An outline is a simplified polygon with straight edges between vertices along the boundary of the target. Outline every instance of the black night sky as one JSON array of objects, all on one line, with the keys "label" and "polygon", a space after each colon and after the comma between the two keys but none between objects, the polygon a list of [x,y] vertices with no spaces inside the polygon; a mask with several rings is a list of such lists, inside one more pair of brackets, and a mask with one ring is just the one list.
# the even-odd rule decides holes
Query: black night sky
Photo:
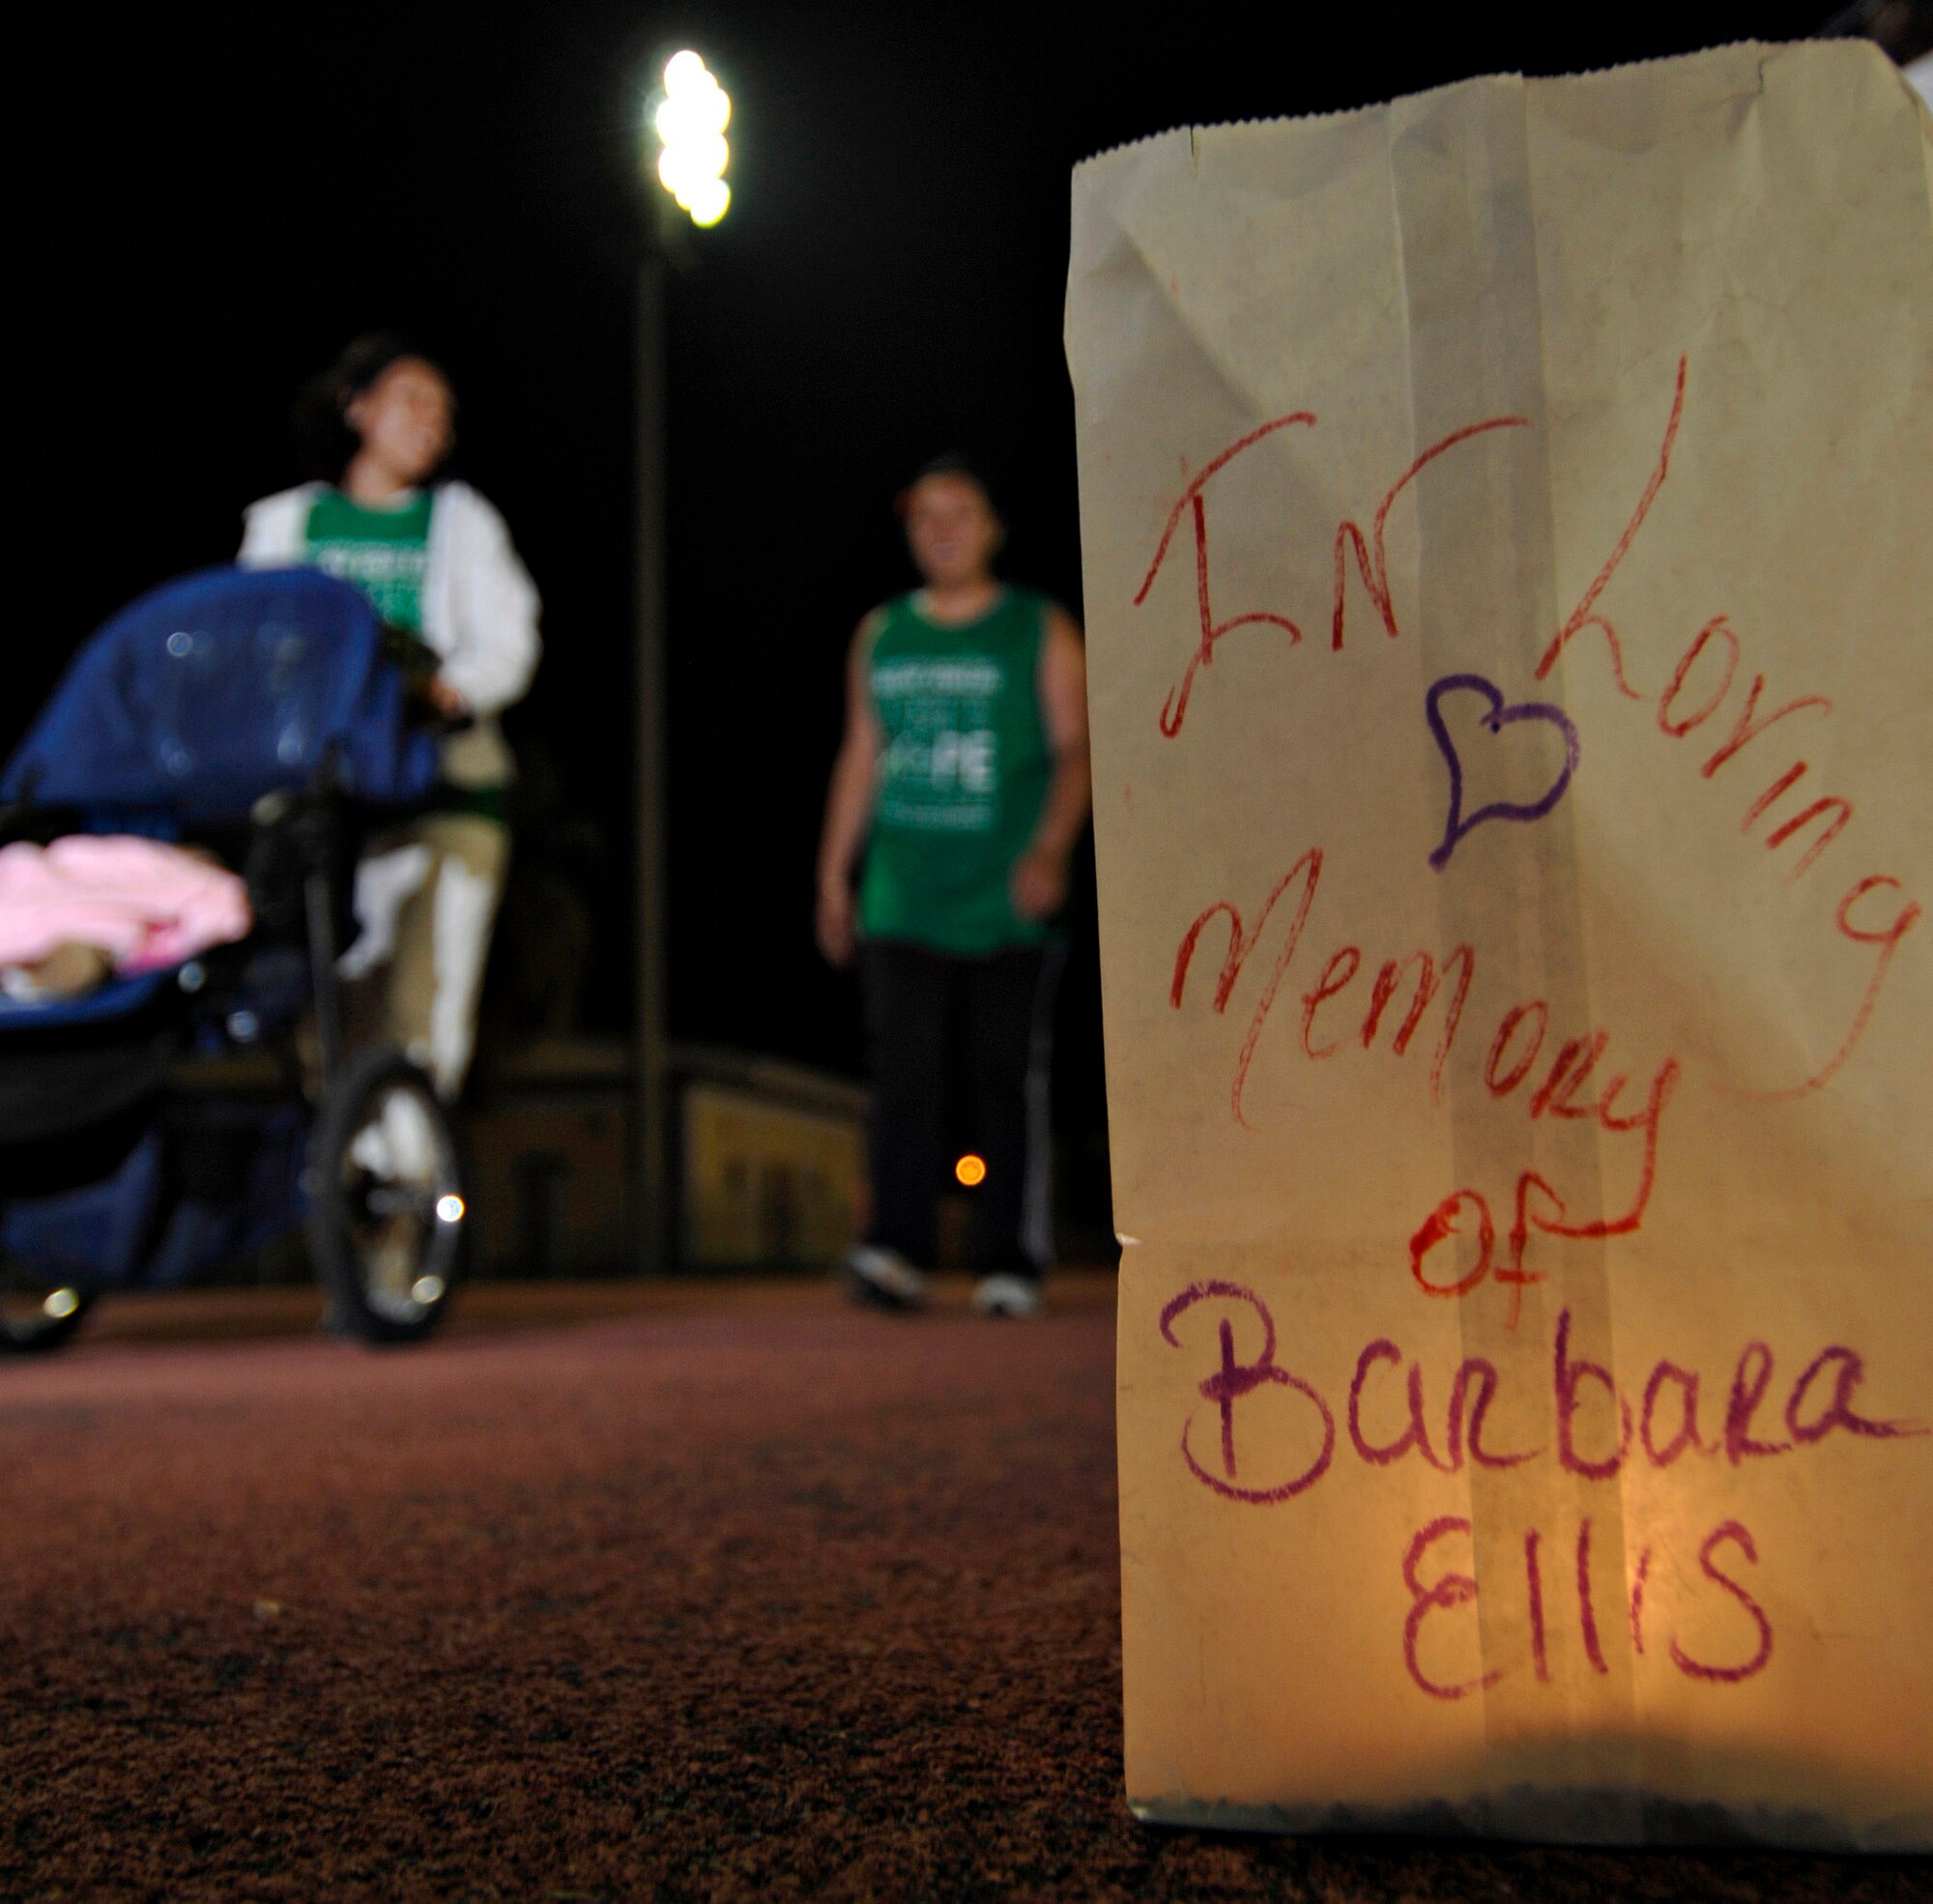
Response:
[{"label": "black night sky", "polygon": [[[734,94],[734,212],[672,279],[669,315],[671,1008],[673,1035],[854,1070],[859,1053],[853,987],[820,965],[811,943],[812,849],[840,711],[840,656],[861,612],[910,580],[889,503],[912,468],[943,447],[966,447],[992,468],[1012,528],[1006,570],[1081,606],[1072,406],[1061,351],[1069,167],[1085,154],[1177,124],[1349,107],[1492,70],[1552,72],[1817,29],[1826,5],[1684,5],[1659,20],[1637,9],[1066,9],[993,6],[822,9],[723,1],[676,14],[639,5],[265,8],[205,28],[192,10],[55,11],[51,53],[14,67],[14,97],[44,128],[14,176],[11,669],[0,745],[15,738],[81,634],[141,588],[232,553],[244,503],[293,478],[286,418],[295,389],[361,330],[402,329],[448,365],[463,402],[464,470],[504,510],[546,598],[546,666],[512,729],[530,776],[525,865],[577,891],[595,931],[575,1016],[587,1027],[620,1031],[629,1007],[634,271],[647,229],[639,106],[654,53],[694,43]],[[1063,1118],[1099,1125],[1098,995],[1089,894],[1063,1012]],[[505,921],[506,938],[541,941],[555,882]]]}]

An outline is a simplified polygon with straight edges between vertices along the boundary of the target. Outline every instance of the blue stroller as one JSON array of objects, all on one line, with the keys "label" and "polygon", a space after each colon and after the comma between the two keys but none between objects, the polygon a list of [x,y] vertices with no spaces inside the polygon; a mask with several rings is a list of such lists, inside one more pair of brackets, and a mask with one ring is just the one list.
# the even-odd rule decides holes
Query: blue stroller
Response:
[{"label": "blue stroller", "polygon": [[[393,1048],[345,1053],[336,956],[353,927],[351,896],[361,832],[374,820],[422,801],[436,778],[435,739],[407,719],[403,675],[364,596],[316,570],[220,570],[187,576],[132,603],[90,638],[0,778],[0,843],[83,832],[135,834],[208,848],[245,877],[255,924],[247,938],[167,970],[114,980],[71,1000],[0,1001],[0,1351],[50,1349],[69,1339],[101,1292],[177,1284],[302,1225],[336,1327],[379,1343],[418,1340],[441,1319],[457,1280],[466,1209],[457,1144],[429,1078]],[[222,1094],[194,1084],[250,1048],[274,1054],[274,1093]]]}]

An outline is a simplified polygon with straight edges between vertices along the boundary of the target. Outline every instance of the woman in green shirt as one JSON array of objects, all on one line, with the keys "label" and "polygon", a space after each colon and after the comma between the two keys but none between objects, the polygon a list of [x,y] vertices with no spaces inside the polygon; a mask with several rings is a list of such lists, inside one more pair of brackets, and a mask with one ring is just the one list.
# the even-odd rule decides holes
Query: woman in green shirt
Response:
[{"label": "woman in green shirt", "polygon": [[818,942],[839,966],[859,955],[875,1077],[870,1156],[873,1197],[870,1226],[846,1265],[856,1295],[896,1308],[919,1307],[935,1252],[936,1205],[944,1171],[942,1104],[948,1019],[964,1012],[972,1058],[974,1107],[985,1169],[966,1250],[983,1313],[1032,1314],[1049,1253],[1047,1076],[1053,980],[1058,962],[1049,928],[1066,894],[1068,857],[1087,816],[1089,800],[1083,657],[1079,628],[1046,597],[999,583],[992,569],[1003,530],[981,479],[961,458],[944,458],[922,471],[903,501],[909,547],[925,587],[879,607],[860,623],[849,656],[846,733],[831,778],[819,859]]},{"label": "woman in green shirt", "polygon": [[457,724],[442,743],[442,782],[429,809],[372,842],[357,875],[358,938],[343,957],[344,975],[375,985],[388,1037],[427,1068],[447,1099],[459,1093],[472,1055],[483,970],[509,853],[504,800],[515,767],[495,717],[526,692],[539,656],[538,597],[499,514],[474,488],[440,476],[454,446],[455,402],[439,366],[393,337],[360,339],[311,389],[306,418],[311,459],[324,477],[262,500],[248,508],[240,562],[248,566],[316,565],[358,585],[419,658],[419,691],[434,710]]}]

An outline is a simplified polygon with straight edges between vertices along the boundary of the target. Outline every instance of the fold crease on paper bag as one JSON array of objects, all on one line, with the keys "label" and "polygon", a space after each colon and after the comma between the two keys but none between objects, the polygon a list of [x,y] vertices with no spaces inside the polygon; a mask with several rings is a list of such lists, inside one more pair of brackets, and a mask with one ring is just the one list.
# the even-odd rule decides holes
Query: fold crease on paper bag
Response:
[{"label": "fold crease on paper bag", "polygon": [[1882,1849],[1933,1843],[1933,1622],[1922,1590],[1933,1562],[1933,932],[1926,814],[1933,780],[1933,238],[1926,112],[1876,48],[1841,43],[1717,51],[1567,80],[1481,79],[1355,114],[1164,133],[1077,170],[1066,340],[1077,391],[1116,1219],[1122,1241],[1119,1395],[1128,1796],[1144,1817],[1276,1829],[1408,1827],[1618,1841],[1716,1837]]}]

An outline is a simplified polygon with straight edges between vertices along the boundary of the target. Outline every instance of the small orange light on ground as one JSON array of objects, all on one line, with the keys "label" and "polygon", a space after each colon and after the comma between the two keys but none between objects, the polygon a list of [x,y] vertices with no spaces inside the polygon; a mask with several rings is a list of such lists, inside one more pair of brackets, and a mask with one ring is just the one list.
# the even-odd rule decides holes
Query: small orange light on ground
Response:
[{"label": "small orange light on ground", "polygon": [[965,1187],[973,1188],[983,1182],[987,1174],[987,1168],[983,1159],[974,1154],[968,1153],[958,1160],[955,1168],[956,1179]]}]

